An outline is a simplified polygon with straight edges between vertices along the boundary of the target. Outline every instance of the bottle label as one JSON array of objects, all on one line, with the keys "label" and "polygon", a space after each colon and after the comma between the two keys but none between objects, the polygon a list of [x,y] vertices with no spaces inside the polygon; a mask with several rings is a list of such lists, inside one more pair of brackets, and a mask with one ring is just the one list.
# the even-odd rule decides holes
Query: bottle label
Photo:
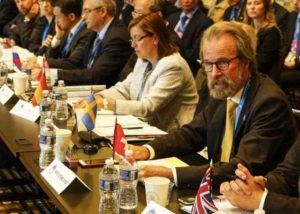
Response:
[{"label": "bottle label", "polygon": [[118,182],[116,181],[112,181],[100,180],[99,185],[100,189],[104,191],[113,191],[118,189]]},{"label": "bottle label", "polygon": [[39,143],[45,145],[54,145],[55,141],[55,138],[53,137],[48,136],[44,135],[40,135]]},{"label": "bottle label", "polygon": [[47,143],[48,145],[48,139],[51,139],[47,137],[49,136],[41,135],[40,136],[39,143],[42,144],[46,145]]},{"label": "bottle label", "polygon": [[49,105],[47,104],[40,104],[40,111],[43,112],[48,111],[49,107]]},{"label": "bottle label", "polygon": [[123,180],[130,181],[137,180],[138,178],[138,171],[136,170],[126,170],[120,169],[120,179]]},{"label": "bottle label", "polygon": [[55,99],[58,100],[63,100],[63,101],[67,100],[67,94],[65,93],[58,93],[56,94],[55,95]]}]

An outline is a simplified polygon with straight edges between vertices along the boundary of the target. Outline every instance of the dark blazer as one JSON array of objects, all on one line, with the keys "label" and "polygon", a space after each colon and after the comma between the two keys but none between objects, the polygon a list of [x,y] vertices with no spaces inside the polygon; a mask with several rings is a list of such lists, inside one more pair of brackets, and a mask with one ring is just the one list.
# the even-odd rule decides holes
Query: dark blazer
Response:
[{"label": "dark blazer", "polygon": [[[209,26],[213,24],[213,21],[198,9],[190,20],[186,28],[182,38],[182,46],[181,53],[183,56],[187,61],[195,77],[198,70],[200,67],[199,63],[197,61],[198,57],[199,59],[200,45],[200,41],[203,33]],[[175,13],[168,17],[167,18],[167,19],[172,27],[175,28],[180,18],[181,11],[180,11],[176,13]]]},{"label": "dark blazer", "polygon": [[[269,171],[275,168],[276,164],[282,161],[286,153],[296,138],[297,132],[296,122],[292,114],[290,106],[285,95],[280,89],[270,78],[263,74],[252,74],[249,90],[239,118],[234,136],[233,148],[231,152],[231,159],[230,163],[220,163],[221,148],[226,117],[226,101],[222,100],[211,99],[205,109],[197,115],[191,123],[184,126],[180,129],[165,136],[159,138],[149,143],[155,150],[155,158],[161,158],[171,156],[178,156],[190,154],[201,150],[207,145],[209,159],[213,159],[214,165],[212,177],[214,190],[218,191],[219,185],[223,182],[231,179],[234,174],[237,163],[241,162],[247,166],[254,175],[264,175]],[[203,165],[201,166],[195,166],[176,168],[177,174],[178,187],[183,188],[187,187],[198,188],[200,182],[209,165]]]},{"label": "dark blazer", "polygon": [[287,154],[283,163],[279,164],[277,168],[271,172],[267,174],[267,182],[266,186],[269,191],[265,200],[264,209],[266,213],[279,214],[285,213],[292,214],[300,214],[300,200],[298,192],[299,187],[298,184],[300,168],[300,136],[297,141],[291,148]]},{"label": "dark blazer", "polygon": [[5,25],[9,23],[18,13],[18,10],[14,1],[15,0],[2,0],[2,1],[0,4],[0,37],[8,37],[9,35],[3,33],[3,29]]},{"label": "dark blazer", "polygon": [[295,25],[297,20],[298,12],[294,11],[293,11],[289,14],[287,22],[287,28],[286,26],[285,31],[282,32],[284,40],[283,44],[282,53],[283,59],[286,57],[291,49],[291,42],[292,42],[295,30]]},{"label": "dark blazer", "polygon": [[107,87],[114,85],[116,82],[119,74],[129,57],[132,52],[131,44],[129,42],[129,34],[127,29],[123,23],[115,19],[114,19],[110,25],[103,39],[101,47],[96,55],[95,59],[91,68],[87,68],[87,66],[93,47],[94,40],[97,34],[93,33],[88,40],[89,42],[87,49],[84,51],[85,55],[83,62],[85,69],[60,70],[58,72],[58,79],[62,79],[69,84],[106,84]]},{"label": "dark blazer", "polygon": [[48,63],[51,68],[70,69],[79,68],[83,68],[84,66],[83,60],[86,54],[87,43],[89,42],[89,35],[92,33],[86,28],[86,24],[84,24],[84,25],[80,30],[74,37],[69,47],[65,56],[62,56],[61,53],[66,43],[67,43],[68,35],[65,35],[62,40],[61,44],[57,47],[56,48],[48,47],[46,51],[46,59]]},{"label": "dark blazer", "polygon": [[[300,40],[298,40],[298,50],[296,50],[295,67],[294,69],[289,69],[284,67],[282,68],[281,77],[281,86],[285,89],[292,87],[298,87],[300,83],[300,57],[299,59],[300,53]],[[286,30],[283,37],[284,39],[284,46],[282,50],[282,60],[284,61],[291,49],[291,45],[293,38],[295,30],[295,25],[297,20],[298,12],[294,11],[289,14],[289,18],[288,18]]]},{"label": "dark blazer", "polygon": [[39,34],[38,36],[35,32],[37,32],[34,30],[40,27],[38,23],[38,17],[34,18],[33,18],[29,21],[24,21],[25,16],[20,13],[9,23],[9,26],[15,25],[15,27],[11,27],[11,33],[10,38],[13,39],[18,46],[28,49],[28,48],[31,43],[35,43],[38,39]]},{"label": "dark blazer", "polygon": [[[48,24],[48,22],[46,18],[44,17],[40,17],[39,21],[40,25],[40,27],[38,31],[39,38],[39,42],[37,44],[33,44],[31,45],[32,47],[30,48],[34,50],[35,55],[40,56],[45,54],[47,47],[41,46],[43,42],[42,39],[44,31]],[[46,39],[48,35],[50,35],[54,36],[55,34],[55,16],[50,23],[49,26],[48,31],[46,35]]]},{"label": "dark blazer", "polygon": [[284,32],[287,26],[287,22],[289,15],[289,11],[285,8],[276,2],[274,1],[272,5],[274,11],[276,22],[282,33],[283,32]]},{"label": "dark blazer", "polygon": [[257,59],[258,71],[269,75],[275,82],[279,83],[280,78],[281,58],[280,52],[281,48],[281,34],[279,30],[276,26],[272,26],[274,27],[265,28],[261,29],[257,34],[257,46],[256,50],[257,54],[256,59]]},{"label": "dark blazer", "polygon": [[[244,5],[243,5],[241,10],[240,11],[240,12],[234,20],[235,21],[243,22],[242,21],[244,20],[245,10],[246,0],[244,0]],[[233,6],[229,6],[225,11],[224,13],[223,20],[226,21],[231,21],[230,19],[231,13],[234,7]]]},{"label": "dark blazer", "polygon": [[116,19],[122,21],[127,27],[132,19],[132,12],[134,11],[134,7],[132,5],[128,4],[124,5],[124,0],[116,0],[116,13],[115,17]]}]

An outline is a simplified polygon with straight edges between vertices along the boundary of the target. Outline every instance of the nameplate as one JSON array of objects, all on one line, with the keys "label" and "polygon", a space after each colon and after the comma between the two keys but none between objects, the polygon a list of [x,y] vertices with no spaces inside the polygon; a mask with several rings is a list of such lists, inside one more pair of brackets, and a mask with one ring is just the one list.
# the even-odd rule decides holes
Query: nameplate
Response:
[{"label": "nameplate", "polygon": [[39,108],[39,106],[32,107],[34,106],[30,103],[26,102],[22,100],[19,100],[16,104],[10,111],[10,113],[18,116],[31,121],[34,122],[37,120],[40,115]]},{"label": "nameplate", "polygon": [[12,97],[13,97],[14,93],[5,83],[0,89],[0,101],[3,105],[7,103],[8,100]]},{"label": "nameplate", "polygon": [[46,180],[51,187],[59,194],[60,194],[65,191],[69,190],[71,192],[80,192],[85,190],[89,190],[92,191],[75,173],[68,168],[61,162],[57,159],[55,159],[46,169],[41,172],[42,177]]},{"label": "nameplate", "polygon": [[164,207],[163,207],[157,203],[153,201],[150,201],[148,205],[146,207],[142,212],[141,214],[154,214],[158,213],[169,214],[174,214],[174,213]]}]

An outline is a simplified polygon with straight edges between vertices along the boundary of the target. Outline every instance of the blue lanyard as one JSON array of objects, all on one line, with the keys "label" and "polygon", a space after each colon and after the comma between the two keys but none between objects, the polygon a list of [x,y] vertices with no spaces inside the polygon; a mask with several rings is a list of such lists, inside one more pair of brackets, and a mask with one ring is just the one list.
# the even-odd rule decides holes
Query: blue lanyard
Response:
[{"label": "blue lanyard", "polygon": [[46,38],[49,31],[49,25],[50,27],[49,22],[44,29],[41,42],[42,44],[43,42]]},{"label": "blue lanyard", "polygon": [[67,41],[67,42],[62,51],[62,55],[65,55],[74,38],[82,28],[84,26],[85,22],[86,21],[82,21],[74,33]]},{"label": "blue lanyard", "polygon": [[235,129],[236,129],[239,119],[241,111],[244,105],[246,99],[248,95],[250,86],[250,80],[248,80],[246,85],[243,91],[242,96],[237,108],[235,123]]},{"label": "blue lanyard", "polygon": [[297,20],[295,24],[295,29],[294,33],[293,40],[298,40],[298,39],[300,36],[300,28],[299,30],[300,26],[300,17],[298,14]]}]

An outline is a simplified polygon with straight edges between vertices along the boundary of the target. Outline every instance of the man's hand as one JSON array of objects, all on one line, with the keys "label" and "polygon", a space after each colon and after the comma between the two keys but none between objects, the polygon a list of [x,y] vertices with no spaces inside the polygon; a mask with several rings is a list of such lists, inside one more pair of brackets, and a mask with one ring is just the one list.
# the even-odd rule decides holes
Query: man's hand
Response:
[{"label": "man's hand", "polygon": [[33,68],[31,71],[31,79],[34,80],[38,80],[37,77],[38,77],[40,72],[41,72],[41,68]]},{"label": "man's hand", "polygon": [[231,181],[222,183],[220,187],[220,191],[230,203],[242,209],[249,210],[254,210],[258,208],[261,200],[262,195],[264,191],[264,185],[261,181],[260,177],[254,178],[248,170],[248,169],[241,164],[238,164],[238,169],[236,170],[236,174],[239,178]]},{"label": "man's hand", "polygon": [[56,32],[55,36],[57,40],[62,40],[63,37],[66,33],[66,31],[62,30],[58,24],[56,22],[55,27],[55,32]]},{"label": "man's hand", "polygon": [[2,46],[4,49],[9,48],[10,48],[14,45],[12,45],[12,40],[9,38],[3,38],[1,42]]},{"label": "man's hand", "polygon": [[30,57],[29,59],[28,57],[27,65],[26,66],[32,69],[41,69],[41,67],[37,62],[37,57]]},{"label": "man's hand", "polygon": [[88,103],[86,98],[81,98],[77,100],[73,105],[73,109],[76,111],[78,109],[82,109],[86,107],[87,103]]},{"label": "man's hand", "polygon": [[33,5],[30,10],[26,15],[27,18],[30,19],[34,18],[39,15],[39,7],[38,3],[37,3],[33,4]]},{"label": "man's hand", "polygon": [[129,144],[128,143],[127,148],[128,150],[132,150],[133,152],[133,157],[137,160],[148,160],[150,158],[150,154],[149,150],[145,147],[141,146],[137,146]]},{"label": "man's hand", "polygon": [[41,47],[48,47],[52,44],[51,43],[53,36],[52,35],[48,35],[44,41],[42,43]]},{"label": "man's hand", "polygon": [[160,176],[168,178],[172,181],[174,180],[172,170],[169,168],[161,166],[154,166],[148,165],[144,165],[139,168],[139,172],[138,174],[139,180],[143,181],[145,178],[155,176]]},{"label": "man's hand", "polygon": [[295,67],[295,60],[287,60],[289,61],[285,60],[284,63],[284,67],[288,68],[289,69],[294,69]]}]

